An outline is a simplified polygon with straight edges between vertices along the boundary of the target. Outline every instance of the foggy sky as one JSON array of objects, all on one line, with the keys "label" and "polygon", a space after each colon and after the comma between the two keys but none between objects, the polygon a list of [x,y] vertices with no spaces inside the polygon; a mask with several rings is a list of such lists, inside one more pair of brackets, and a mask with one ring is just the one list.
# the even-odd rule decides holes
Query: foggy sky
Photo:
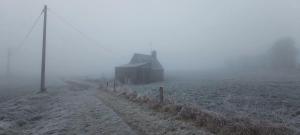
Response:
[{"label": "foggy sky", "polygon": [[[48,21],[47,54],[47,65],[46,70],[48,75],[99,75],[104,74],[113,75],[114,67],[128,62],[135,52],[149,54],[152,49],[156,50],[159,58],[166,71],[177,70],[200,70],[215,69],[223,66],[226,61],[242,55],[253,55],[265,52],[276,40],[282,37],[293,37],[298,45],[300,37],[300,0],[294,0],[180,0],[59,0],[0,0],[0,75],[4,75],[7,48],[15,48],[23,38],[37,16],[41,13],[44,3],[48,5],[49,9],[62,16],[80,30],[97,41],[98,43],[91,42],[62,22],[49,12]],[[38,75],[40,71],[42,36],[42,18],[22,48],[18,50],[12,50],[12,72],[15,74]]]}]

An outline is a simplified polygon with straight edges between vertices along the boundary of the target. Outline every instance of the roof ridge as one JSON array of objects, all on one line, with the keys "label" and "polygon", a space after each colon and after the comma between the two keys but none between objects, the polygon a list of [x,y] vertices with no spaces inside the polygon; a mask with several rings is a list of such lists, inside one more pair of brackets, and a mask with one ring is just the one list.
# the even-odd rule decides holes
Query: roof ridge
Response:
[{"label": "roof ridge", "polygon": [[134,54],[137,55],[141,55],[148,56],[152,56],[148,54],[136,53]]}]

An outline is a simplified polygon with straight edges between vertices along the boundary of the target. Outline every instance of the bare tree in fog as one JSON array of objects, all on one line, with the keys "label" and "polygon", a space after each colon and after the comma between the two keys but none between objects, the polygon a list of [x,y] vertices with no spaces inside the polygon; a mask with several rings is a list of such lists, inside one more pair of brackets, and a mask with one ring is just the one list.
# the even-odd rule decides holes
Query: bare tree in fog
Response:
[{"label": "bare tree in fog", "polygon": [[295,43],[294,39],[290,38],[282,38],[275,42],[270,51],[269,58],[270,56],[270,67],[273,69],[296,69],[297,65],[297,60],[298,52],[296,46],[295,48]]},{"label": "bare tree in fog", "polygon": [[247,55],[238,57],[237,59],[232,61],[228,64],[230,69],[232,70],[245,72],[246,71],[271,71],[275,70],[290,71],[296,71],[298,64],[299,64],[298,59],[298,51],[296,45],[295,39],[288,37],[284,38],[282,38],[275,41],[268,51],[264,53],[256,55],[248,56]]}]

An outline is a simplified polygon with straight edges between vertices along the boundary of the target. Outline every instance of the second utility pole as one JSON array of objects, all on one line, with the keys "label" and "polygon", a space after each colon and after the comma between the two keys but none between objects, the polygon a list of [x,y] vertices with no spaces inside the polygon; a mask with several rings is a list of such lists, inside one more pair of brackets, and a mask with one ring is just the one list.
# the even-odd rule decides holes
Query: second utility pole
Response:
[{"label": "second utility pole", "polygon": [[6,67],[7,65],[6,70],[6,76],[9,80],[10,76],[10,64],[11,54],[11,50],[12,49],[8,48],[7,53],[7,63]]},{"label": "second utility pole", "polygon": [[43,10],[44,16],[43,34],[43,41],[42,54],[42,58],[41,73],[41,81],[40,92],[44,92],[46,91],[45,82],[45,72],[46,56],[46,34],[47,26],[46,28],[47,22],[47,5],[45,5]]}]

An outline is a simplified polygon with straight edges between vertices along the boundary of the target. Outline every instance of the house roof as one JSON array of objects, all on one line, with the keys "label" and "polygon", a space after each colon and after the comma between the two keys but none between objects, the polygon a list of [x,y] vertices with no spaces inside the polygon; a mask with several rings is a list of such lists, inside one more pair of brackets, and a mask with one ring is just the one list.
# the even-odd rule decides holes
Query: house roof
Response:
[{"label": "house roof", "polygon": [[119,67],[129,67],[127,68],[133,67],[137,67],[142,66],[146,64],[148,64],[144,62],[144,63],[130,64],[125,64]]},{"label": "house roof", "polygon": [[163,69],[162,65],[160,63],[157,59],[158,58],[151,56],[153,55],[148,55],[135,53],[129,63],[130,64],[126,64],[119,67],[135,67],[143,65],[150,63],[152,69],[160,70]]}]

